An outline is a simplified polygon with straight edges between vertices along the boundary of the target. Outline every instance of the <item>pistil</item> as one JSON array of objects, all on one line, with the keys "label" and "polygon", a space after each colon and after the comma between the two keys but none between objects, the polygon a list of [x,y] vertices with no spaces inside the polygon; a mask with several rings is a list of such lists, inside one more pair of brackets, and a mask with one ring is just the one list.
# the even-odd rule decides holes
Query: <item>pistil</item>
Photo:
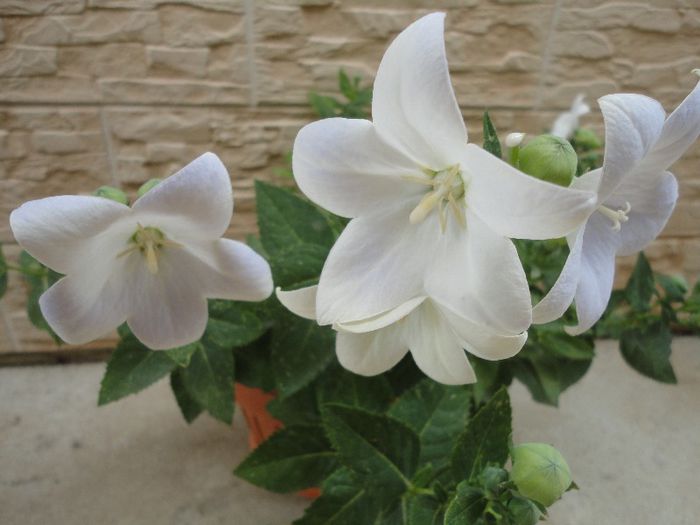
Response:
[{"label": "pistil", "polygon": [[150,273],[155,274],[158,272],[159,268],[158,260],[159,252],[163,247],[182,247],[182,245],[174,241],[167,239],[160,229],[152,227],[144,227],[138,223],[136,232],[131,236],[128,242],[133,245],[120,253],[117,257],[122,257],[131,253],[137,250],[141,252],[145,259],[146,265]]},{"label": "pistil", "polygon": [[458,164],[441,171],[424,170],[428,178],[423,178],[412,176],[404,177],[408,180],[434,188],[422,197],[420,202],[412,211],[409,216],[410,224],[417,224],[423,221],[430,214],[433,209],[437,208],[440,220],[441,232],[445,231],[447,223],[447,208],[451,209],[462,227],[466,227],[466,222],[463,205],[457,200],[463,198],[465,191],[464,183]]},{"label": "pistil", "polygon": [[628,215],[631,210],[631,206],[629,202],[625,202],[625,209],[614,210],[602,205],[597,208],[598,211],[612,222],[612,229],[615,231],[620,231],[622,222],[627,222],[629,219]]}]

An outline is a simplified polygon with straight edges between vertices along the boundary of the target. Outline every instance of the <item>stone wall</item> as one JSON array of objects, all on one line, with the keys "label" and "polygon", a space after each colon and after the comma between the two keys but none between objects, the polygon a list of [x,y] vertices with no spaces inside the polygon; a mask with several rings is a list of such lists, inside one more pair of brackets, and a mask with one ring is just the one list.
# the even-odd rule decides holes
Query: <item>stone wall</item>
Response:
[{"label": "stone wall", "polygon": [[[87,192],[106,183],[132,191],[148,178],[168,175],[206,149],[219,154],[231,172],[237,208],[230,234],[239,238],[255,229],[253,179],[274,179],[272,167],[282,165],[298,128],[313,118],[305,100],[310,89],[335,94],[339,67],[370,80],[390,39],[413,20],[432,9],[447,10],[447,48],[455,90],[473,139],[479,141],[481,112],[488,107],[499,130],[539,132],[581,91],[593,103],[598,96],[619,91],[643,92],[661,100],[669,110],[682,100],[697,79],[688,73],[700,64],[700,0],[611,1],[537,0],[382,0],[378,1],[301,0],[0,0],[0,237],[11,260],[19,254],[8,227],[8,212],[25,200],[61,193]],[[694,278],[700,268],[700,148],[697,144],[674,170],[681,180],[681,201],[664,234],[648,251],[661,269],[677,271]],[[52,347],[47,338],[31,329],[25,316],[22,289],[15,278],[0,311],[0,351],[38,350]],[[600,114],[592,114],[584,122],[600,129]],[[622,260],[622,275],[631,262]]]}]

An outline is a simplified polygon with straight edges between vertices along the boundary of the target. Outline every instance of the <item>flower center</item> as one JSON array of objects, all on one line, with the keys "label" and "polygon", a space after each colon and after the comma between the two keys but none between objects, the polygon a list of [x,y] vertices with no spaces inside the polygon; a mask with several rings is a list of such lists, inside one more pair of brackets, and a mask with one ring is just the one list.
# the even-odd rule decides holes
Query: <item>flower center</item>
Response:
[{"label": "flower center", "polygon": [[462,227],[466,227],[466,222],[464,210],[464,197],[466,189],[459,165],[454,165],[440,171],[424,170],[426,177],[409,176],[404,178],[428,186],[433,189],[425,194],[419,203],[410,213],[409,220],[411,224],[417,224],[423,221],[430,214],[432,210],[437,208],[440,221],[441,231],[445,232],[447,221],[447,208],[451,210]]},{"label": "flower center", "polygon": [[128,244],[131,245],[117,256],[121,257],[138,250],[144,257],[148,270],[153,274],[158,273],[158,259],[159,251],[164,247],[182,247],[182,245],[166,238],[162,231],[154,227],[144,227],[138,223],[137,229],[129,239]]},{"label": "flower center", "polygon": [[598,211],[612,222],[612,229],[615,231],[620,231],[622,222],[627,222],[629,219],[628,214],[631,210],[631,206],[629,202],[625,202],[625,209],[613,210],[605,206],[601,205],[597,208],[597,212]]}]

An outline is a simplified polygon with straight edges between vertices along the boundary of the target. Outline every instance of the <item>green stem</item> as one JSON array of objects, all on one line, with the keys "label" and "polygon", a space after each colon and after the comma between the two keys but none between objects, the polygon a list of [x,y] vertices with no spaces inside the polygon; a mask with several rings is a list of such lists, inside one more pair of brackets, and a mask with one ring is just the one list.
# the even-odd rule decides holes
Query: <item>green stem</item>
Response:
[{"label": "green stem", "polygon": [[509,154],[509,161],[512,166],[516,168],[518,168],[519,158],[520,146],[516,146],[512,148],[511,147]]}]

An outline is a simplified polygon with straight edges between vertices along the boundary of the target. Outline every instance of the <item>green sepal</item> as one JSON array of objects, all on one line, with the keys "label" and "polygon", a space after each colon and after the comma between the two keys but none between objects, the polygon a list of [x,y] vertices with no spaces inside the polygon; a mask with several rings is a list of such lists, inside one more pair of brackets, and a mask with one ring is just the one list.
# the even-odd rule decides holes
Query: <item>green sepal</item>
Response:
[{"label": "green sepal", "polygon": [[502,158],[502,150],[499,138],[498,137],[497,132],[488,112],[489,111],[485,111],[483,117],[483,148],[490,153],[500,159]]}]

